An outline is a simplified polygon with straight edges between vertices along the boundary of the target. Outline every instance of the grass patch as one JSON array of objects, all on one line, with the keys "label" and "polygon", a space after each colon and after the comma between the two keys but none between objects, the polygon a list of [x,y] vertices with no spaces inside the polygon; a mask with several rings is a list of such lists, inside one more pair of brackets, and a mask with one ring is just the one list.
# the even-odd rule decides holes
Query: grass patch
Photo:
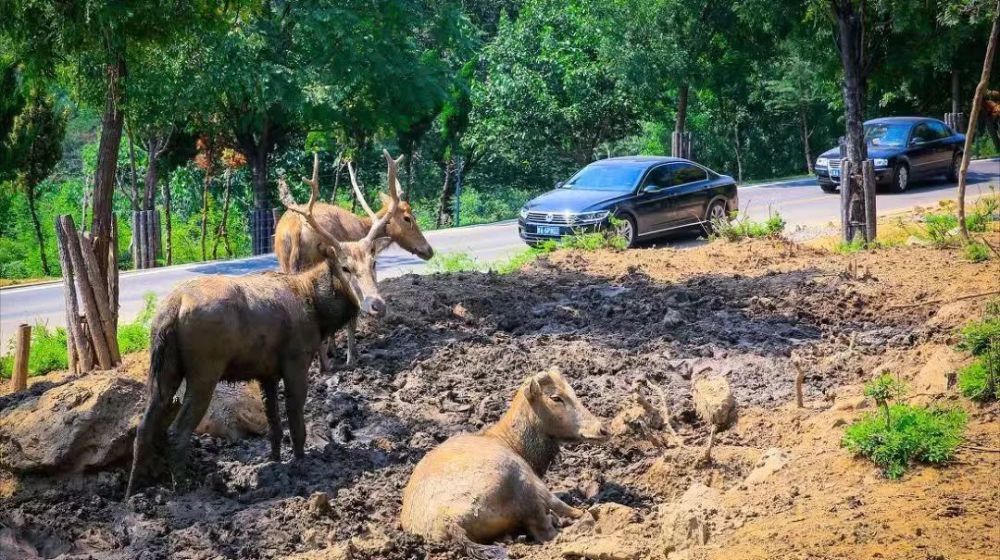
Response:
[{"label": "grass patch", "polygon": [[963,411],[922,407],[901,403],[890,404],[891,400],[897,399],[904,394],[906,388],[888,372],[865,385],[865,396],[875,400],[879,410],[865,415],[846,429],[842,439],[842,446],[855,454],[867,457],[879,466],[884,476],[891,479],[898,479],[915,463],[942,464],[950,460],[960,442],[966,423],[966,417]]},{"label": "grass patch", "polygon": [[117,335],[120,354],[125,354],[137,352],[148,348],[150,341],[150,325],[155,314],[156,302],[156,295],[148,291],[144,296],[144,305],[138,316],[131,322],[119,325]]},{"label": "grass patch", "polygon": [[[43,323],[37,323],[32,327],[31,338],[31,347],[28,362],[28,376],[42,375],[49,372],[68,368],[67,341],[67,334],[65,329],[61,327],[50,329]],[[5,378],[11,378],[13,370],[15,342],[12,340],[9,348],[10,354],[0,358],[0,375]]]},{"label": "grass patch", "polygon": [[779,237],[786,227],[786,223],[782,216],[776,212],[771,213],[766,221],[760,222],[750,220],[746,214],[737,212],[732,214],[729,220],[713,220],[711,224],[712,233],[710,238],[721,239],[732,242],[750,238],[774,238]]},{"label": "grass patch", "polygon": [[971,262],[976,263],[987,261],[990,257],[990,251],[984,244],[977,242],[970,242],[964,246],[964,257]]},{"label": "grass patch", "polygon": [[467,253],[461,252],[453,252],[449,253],[437,253],[427,264],[428,270],[433,273],[453,273],[469,271],[477,271],[481,269],[481,264]]},{"label": "grass patch", "polygon": [[958,386],[961,393],[968,398],[981,402],[1000,399],[1000,298],[995,298],[988,303],[984,319],[970,323],[961,329],[959,348],[972,354],[975,358],[975,362],[958,371]]}]

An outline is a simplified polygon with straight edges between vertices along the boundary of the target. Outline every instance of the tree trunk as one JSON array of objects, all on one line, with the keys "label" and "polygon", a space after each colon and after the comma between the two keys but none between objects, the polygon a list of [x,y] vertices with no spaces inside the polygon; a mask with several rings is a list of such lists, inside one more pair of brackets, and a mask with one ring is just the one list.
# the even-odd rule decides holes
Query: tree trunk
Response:
[{"label": "tree trunk", "polygon": [[438,214],[436,224],[439,229],[450,221],[450,202],[453,194],[452,173],[454,162],[451,157],[443,162],[443,171],[444,179],[439,202]]},{"label": "tree trunk", "polygon": [[809,140],[810,134],[808,129],[808,125],[806,111],[804,106],[800,106],[799,111],[804,154],[807,171],[808,174],[814,174],[813,165]]},{"label": "tree trunk", "polygon": [[201,228],[201,237],[200,241],[201,251],[201,260],[205,261],[207,256],[206,247],[207,223],[209,203],[209,187],[211,179],[211,173],[206,170],[203,186],[203,198]]},{"label": "tree trunk", "polygon": [[167,266],[172,265],[172,232],[171,195],[170,174],[168,173],[165,178],[163,189],[164,209],[164,217],[166,228],[165,262]]},{"label": "tree trunk", "polygon": [[[108,65],[106,69],[108,80],[105,109],[102,118],[102,127],[97,157],[94,190],[92,231],[96,254],[106,255],[110,242],[114,187],[123,123],[122,98],[122,82],[126,70],[124,56],[117,54],[114,62]],[[107,278],[107,268],[101,270],[101,276]],[[106,261],[102,260],[106,268]]]},{"label": "tree trunk", "polygon": [[969,239],[965,213],[965,200],[966,182],[973,141],[976,130],[978,118],[986,88],[988,83],[1000,33],[1000,0],[998,0],[995,7],[992,28],[986,52],[980,81],[976,88],[967,130],[962,160],[959,171],[958,194],[957,206],[960,231],[963,239],[968,243]]},{"label": "tree trunk", "polygon": [[143,210],[153,210],[155,207],[155,202],[156,186],[158,179],[157,147],[155,141],[151,140],[147,143],[148,162],[144,182]]},{"label": "tree trunk", "polygon": [[740,134],[739,124],[737,120],[733,125],[734,135],[734,150],[737,163],[737,185],[742,185],[742,177],[743,169],[742,164]]},{"label": "tree trunk", "polygon": [[413,179],[413,171],[414,167],[413,162],[413,154],[416,153],[416,143],[414,143],[406,158],[406,184],[403,199],[408,202],[410,201]]},{"label": "tree trunk", "polygon": [[225,172],[225,182],[224,197],[221,221],[216,228],[215,237],[213,241],[212,254],[213,259],[218,259],[217,255],[220,238],[225,237],[226,241],[225,245],[227,250],[227,256],[232,257],[231,251],[228,239],[228,214],[230,202],[232,172],[228,168]]},{"label": "tree trunk", "polygon": [[952,113],[961,113],[960,92],[960,88],[959,71],[956,69],[952,69],[951,74]]},{"label": "tree trunk", "polygon": [[132,208],[133,211],[147,209],[140,205],[137,181],[136,158],[135,153],[133,136],[131,131],[131,127],[127,127],[126,132],[128,143],[130,175],[130,185]]},{"label": "tree trunk", "polygon": [[43,274],[47,276],[51,275],[46,256],[44,240],[37,212],[35,196],[35,185],[25,185],[25,190],[32,220],[38,245]]},{"label": "tree trunk", "polygon": [[686,120],[688,104],[689,90],[689,84],[685,83],[679,87],[678,94],[678,101],[675,125],[675,132],[684,132],[686,125]]}]

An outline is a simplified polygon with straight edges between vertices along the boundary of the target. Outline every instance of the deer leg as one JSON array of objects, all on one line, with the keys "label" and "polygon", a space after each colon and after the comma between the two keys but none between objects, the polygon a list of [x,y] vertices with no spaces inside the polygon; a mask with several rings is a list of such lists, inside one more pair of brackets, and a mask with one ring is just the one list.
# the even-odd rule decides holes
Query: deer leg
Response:
[{"label": "deer leg", "polygon": [[286,406],[286,411],[292,443],[294,458],[299,459],[304,458],[305,429],[304,416],[304,407],[307,389],[307,367],[296,361],[286,367],[283,376]]},{"label": "deer leg", "polygon": [[193,432],[204,416],[211,401],[217,379],[211,374],[205,375],[209,371],[218,371],[205,365],[198,368],[202,371],[194,371],[186,379],[187,385],[185,389],[183,401],[180,410],[169,431],[169,438],[172,444],[170,461],[175,477],[182,477]]},{"label": "deer leg", "polygon": [[332,362],[330,355],[331,337],[323,340],[320,345],[320,348],[318,353],[321,371],[326,372],[332,372]]},{"label": "deer leg", "polygon": [[548,513],[549,508],[547,503],[538,500],[528,513],[524,523],[525,527],[532,538],[538,542],[543,543],[551,540],[556,536],[557,532]]},{"label": "deer leg", "polygon": [[274,462],[280,461],[280,453],[282,434],[282,430],[278,406],[278,378],[270,378],[259,382],[263,392],[263,397],[266,415],[269,426],[269,439],[271,448],[270,455],[270,460]]},{"label": "deer leg", "polygon": [[547,505],[550,510],[560,517],[567,517],[575,519],[582,517],[585,513],[585,511],[571,506],[564,502],[554,494],[546,489],[545,488]]},{"label": "deer leg", "polygon": [[346,328],[347,336],[347,357],[345,365],[348,368],[356,367],[358,359],[357,357],[356,342],[357,316],[353,316],[349,321]]}]

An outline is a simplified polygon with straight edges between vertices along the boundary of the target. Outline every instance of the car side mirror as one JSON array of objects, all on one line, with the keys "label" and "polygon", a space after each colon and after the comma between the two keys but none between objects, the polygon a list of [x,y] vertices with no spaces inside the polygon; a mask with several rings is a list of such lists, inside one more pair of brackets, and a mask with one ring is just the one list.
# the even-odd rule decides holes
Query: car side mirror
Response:
[{"label": "car side mirror", "polygon": [[555,188],[557,189],[561,188],[565,185],[565,181],[557,181],[555,184]]},{"label": "car side mirror", "polygon": [[923,144],[922,140],[918,138],[915,138],[911,139],[910,144],[912,146]]},{"label": "car side mirror", "polygon": [[645,185],[642,189],[643,194],[644,193],[651,193],[656,192],[660,190],[659,186],[653,183],[652,183]]}]

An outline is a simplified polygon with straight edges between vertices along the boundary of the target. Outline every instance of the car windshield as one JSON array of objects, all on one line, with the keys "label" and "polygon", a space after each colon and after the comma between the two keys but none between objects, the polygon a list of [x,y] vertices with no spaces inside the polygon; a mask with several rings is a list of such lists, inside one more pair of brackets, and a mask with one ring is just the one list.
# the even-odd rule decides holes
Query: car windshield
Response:
[{"label": "car windshield", "polygon": [[872,146],[885,147],[900,147],[905,146],[911,125],[905,124],[871,124],[864,127],[866,142]]},{"label": "car windshield", "polygon": [[626,163],[604,164],[590,164],[581,170],[566,183],[563,188],[583,190],[626,191],[632,190],[648,164],[640,163]]}]

